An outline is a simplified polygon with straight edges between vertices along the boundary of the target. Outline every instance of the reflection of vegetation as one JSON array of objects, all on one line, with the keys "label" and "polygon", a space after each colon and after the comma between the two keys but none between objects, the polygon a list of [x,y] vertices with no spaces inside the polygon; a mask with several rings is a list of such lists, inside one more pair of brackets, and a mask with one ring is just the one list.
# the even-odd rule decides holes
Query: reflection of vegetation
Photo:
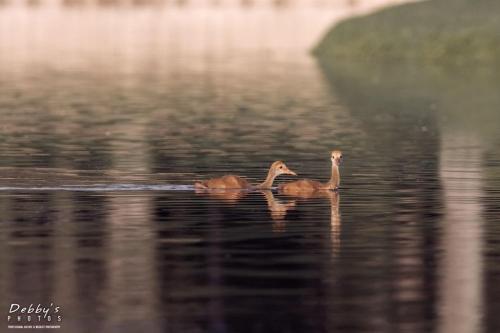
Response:
[{"label": "reflection of vegetation", "polygon": [[349,20],[340,24],[331,30],[316,49],[315,54],[324,60],[332,57],[368,60],[406,60],[429,63],[452,63],[456,64],[471,63],[479,63],[500,64],[500,36],[498,32],[500,28],[500,2],[493,0],[472,1],[468,0],[441,0],[407,4],[384,10],[368,16]]},{"label": "reflection of vegetation", "polygon": [[[494,265],[492,258],[500,252],[493,242],[498,232],[498,204],[500,183],[499,162],[500,122],[498,86],[500,79],[498,73],[474,68],[465,68],[460,72],[449,72],[440,67],[394,66],[361,66],[357,63],[326,62],[321,64],[326,77],[341,100],[342,104],[347,106],[352,116],[360,120],[363,129],[372,139],[365,154],[378,154],[392,162],[386,169],[370,165],[365,169],[377,176],[373,183],[356,183],[356,201],[360,202],[359,193],[371,193],[376,185],[379,189],[372,201],[362,206],[373,213],[383,212],[387,216],[391,216],[391,225],[381,232],[370,224],[359,228],[351,228],[357,233],[352,237],[347,229],[342,231],[343,244],[351,237],[362,244],[382,244],[395,247],[399,253],[425,244],[429,252],[422,255],[422,281],[433,284],[433,268],[437,259],[432,245],[440,237],[435,228],[439,223],[443,198],[440,190],[442,177],[437,173],[443,141],[457,133],[478,137],[487,145],[482,168],[482,176],[478,174],[478,182],[484,177],[483,199],[484,207],[481,215],[475,223],[484,219],[485,250],[488,255],[486,261],[489,271]],[[474,200],[474,195],[457,189],[461,199]],[[395,260],[394,270],[406,271],[405,263]],[[498,279],[490,278],[485,290],[492,290]],[[487,300],[488,306],[496,309],[493,300],[498,294]],[[486,318],[489,327],[497,325],[494,318]],[[397,193],[397,199],[386,199],[386,193]],[[457,168],[466,167],[469,160],[465,159]],[[467,149],[475,149],[476,141],[464,145],[472,145]],[[355,213],[359,220],[364,211],[360,210]],[[460,180],[452,180],[456,186],[460,186]],[[411,279],[418,281],[419,275],[415,274]],[[345,202],[350,202],[347,190]],[[379,191],[383,185],[389,185],[386,189]],[[392,235],[385,240],[381,235]],[[381,240],[373,239],[374,235],[379,236]],[[348,206],[341,210],[348,213]],[[434,298],[431,292],[426,297]],[[383,219],[379,225],[385,226]],[[421,304],[425,311],[426,303]]]},{"label": "reflection of vegetation", "polygon": [[366,131],[372,131],[374,136],[385,130],[384,137],[393,142],[391,146],[398,145],[438,134],[438,128],[449,128],[476,133],[483,138],[485,142],[497,142],[500,138],[500,115],[497,111],[500,100],[498,93],[498,87],[500,80],[498,73],[486,70],[465,69],[459,72],[449,72],[442,68],[434,67],[378,66],[365,67],[350,63],[329,63],[322,63],[325,74],[347,104],[351,104],[351,112],[358,113],[358,118],[363,120],[367,126]]}]

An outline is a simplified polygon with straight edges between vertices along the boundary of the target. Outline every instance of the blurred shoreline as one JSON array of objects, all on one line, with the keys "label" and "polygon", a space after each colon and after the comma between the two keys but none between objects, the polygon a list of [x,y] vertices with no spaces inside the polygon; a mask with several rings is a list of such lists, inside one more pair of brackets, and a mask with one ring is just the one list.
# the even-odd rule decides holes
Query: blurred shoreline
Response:
[{"label": "blurred shoreline", "polygon": [[405,2],[400,0],[314,1],[271,0],[221,1],[210,0],[194,1],[101,0],[97,1],[72,0],[58,1],[30,0],[26,1],[3,0],[0,6],[0,68],[5,72],[31,71],[43,67],[53,70],[109,70],[110,66],[118,66],[121,71],[125,70],[134,72],[147,63],[170,67],[173,60],[182,62],[184,66],[204,68],[206,59],[223,60],[240,55],[251,56],[256,55],[286,60],[307,57],[314,44],[318,42],[329,27],[346,18],[364,14],[389,5]]},{"label": "blurred shoreline", "polygon": [[464,66],[482,66],[499,67],[500,51],[498,41],[500,2],[493,0],[476,1],[468,0],[443,0],[441,1],[426,1],[395,6],[358,19],[350,19],[332,28],[313,51],[316,56],[323,61],[352,60],[370,63],[402,63],[426,65],[452,66],[459,67],[460,72]]}]

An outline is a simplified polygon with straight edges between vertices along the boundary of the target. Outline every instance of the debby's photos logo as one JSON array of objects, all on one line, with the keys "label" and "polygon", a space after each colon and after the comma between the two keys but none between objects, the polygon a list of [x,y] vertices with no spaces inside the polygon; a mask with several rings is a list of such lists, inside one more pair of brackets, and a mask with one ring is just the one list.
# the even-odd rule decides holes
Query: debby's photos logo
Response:
[{"label": "debby's photos logo", "polygon": [[[23,306],[13,302],[10,306],[7,317],[7,323],[10,324],[48,324],[59,323],[62,321],[62,317],[60,313],[61,309],[61,306],[56,306],[51,302],[49,306],[45,306],[41,304],[36,304],[38,305],[31,304],[28,306]],[[43,328],[49,328],[44,326]],[[35,328],[34,326],[29,328]],[[11,327],[14,328],[19,328],[17,327]]]}]

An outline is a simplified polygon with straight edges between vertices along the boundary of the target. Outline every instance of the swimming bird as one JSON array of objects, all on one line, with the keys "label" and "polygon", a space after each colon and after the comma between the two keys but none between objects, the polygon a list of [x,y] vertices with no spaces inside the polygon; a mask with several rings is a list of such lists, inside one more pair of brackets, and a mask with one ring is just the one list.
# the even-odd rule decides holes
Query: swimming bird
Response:
[{"label": "swimming bird", "polygon": [[332,169],[332,173],[330,181],[325,184],[312,180],[306,179],[284,184],[279,184],[279,189],[286,192],[301,191],[324,190],[337,190],[339,186],[340,181],[339,166],[342,160],[342,152],[337,150],[331,153]]},{"label": "swimming bird", "polygon": [[220,189],[229,188],[236,189],[234,188],[247,189],[267,189],[271,187],[276,176],[283,174],[296,175],[296,173],[287,168],[283,162],[278,161],[274,162],[269,170],[266,180],[262,184],[256,185],[252,185],[246,180],[238,176],[234,175],[227,175],[220,178],[214,178],[207,181],[197,182],[194,184],[195,188],[216,188]]}]

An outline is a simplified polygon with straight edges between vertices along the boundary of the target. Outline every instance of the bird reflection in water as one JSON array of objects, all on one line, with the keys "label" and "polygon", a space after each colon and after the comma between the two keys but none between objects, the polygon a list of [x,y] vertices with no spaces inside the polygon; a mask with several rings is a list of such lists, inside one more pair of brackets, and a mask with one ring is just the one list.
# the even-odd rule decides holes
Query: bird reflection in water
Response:
[{"label": "bird reflection in water", "polygon": [[313,200],[319,198],[327,198],[330,200],[331,212],[331,232],[332,254],[332,258],[338,258],[340,251],[340,243],[341,223],[340,212],[339,214],[340,196],[338,191],[324,190],[300,190],[292,189],[288,190],[285,188],[280,188],[279,194],[298,199],[305,200]]},{"label": "bird reflection in water", "polygon": [[292,200],[284,202],[280,200],[275,198],[272,191],[258,191],[265,195],[268,205],[270,211],[273,224],[273,230],[275,233],[280,232],[285,232],[286,230],[285,228],[287,221],[285,218],[288,210],[294,209],[296,204],[295,201],[297,200]]},{"label": "bird reflection in water", "polygon": [[211,197],[213,199],[217,199],[227,204],[235,204],[242,198],[251,193],[258,193],[263,194],[267,201],[273,223],[273,232],[284,232],[287,221],[285,219],[288,210],[295,208],[295,200],[284,202],[275,198],[271,190],[257,190],[233,189],[218,189],[200,190],[198,189],[194,191],[196,195],[203,195]]},{"label": "bird reflection in water", "polygon": [[239,200],[251,192],[252,191],[241,189],[218,189],[202,190],[196,189],[195,192],[196,195],[203,195],[208,196],[214,199],[218,199],[225,203],[230,204],[235,204]]},{"label": "bird reflection in water", "polygon": [[288,221],[286,218],[287,212],[296,208],[296,204],[298,200],[314,200],[320,198],[327,198],[330,200],[331,212],[331,229],[332,257],[337,258],[340,252],[340,243],[341,221],[339,210],[340,195],[337,191],[325,190],[303,190],[299,191],[293,190],[280,189],[278,194],[286,196],[288,200],[285,201],[275,197],[271,190],[255,190],[233,189],[216,189],[198,190],[194,190],[197,195],[204,195],[209,196],[214,199],[218,199],[227,204],[235,204],[242,198],[251,193],[258,193],[263,194],[267,202],[273,224],[273,231],[277,233],[286,231],[286,225]]}]

